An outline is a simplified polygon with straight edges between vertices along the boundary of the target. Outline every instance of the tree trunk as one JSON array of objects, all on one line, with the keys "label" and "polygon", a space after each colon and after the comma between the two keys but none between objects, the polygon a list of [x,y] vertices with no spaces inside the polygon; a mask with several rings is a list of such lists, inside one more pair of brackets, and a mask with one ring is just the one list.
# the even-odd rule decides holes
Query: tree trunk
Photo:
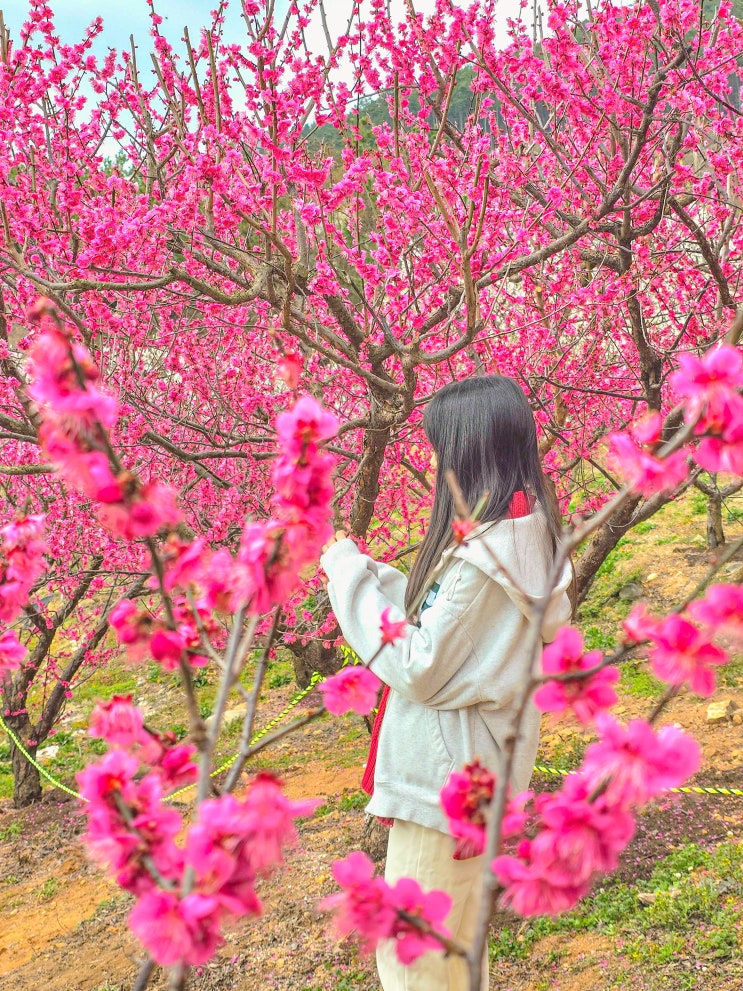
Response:
[{"label": "tree trunk", "polygon": [[587,546],[575,564],[577,603],[581,604],[585,599],[598,570],[608,555],[616,546],[621,538],[635,523],[634,514],[642,498],[639,494],[629,499],[614,515],[609,522],[600,527],[592,536]]},{"label": "tree trunk", "polygon": [[[13,776],[13,803],[16,808],[26,807],[40,801],[42,793],[40,775],[37,769],[26,758],[11,739],[10,744],[11,763]],[[25,736],[14,727],[12,728],[22,742],[25,748],[32,757],[36,756],[36,746],[28,746]]]},{"label": "tree trunk", "polygon": [[365,853],[378,865],[386,858],[389,833],[389,827],[385,826],[374,816],[368,816],[365,822],[360,843],[361,850]]},{"label": "tree trunk", "polygon": [[707,493],[707,514],[706,527],[708,548],[712,550],[725,544],[726,540],[723,525],[722,516],[723,496],[718,487],[716,475],[710,475],[711,486]]},{"label": "tree trunk", "polygon": [[364,432],[363,451],[358,473],[356,493],[351,511],[350,521],[352,534],[357,537],[365,537],[372,518],[377,497],[379,493],[379,476],[384,460],[391,430],[389,423],[390,417],[386,417],[380,426],[376,426],[377,418],[373,417],[371,427]]},{"label": "tree trunk", "polygon": [[[303,645],[299,640],[287,645],[292,655],[292,662],[297,683],[300,688],[306,688],[309,684],[313,673],[317,672],[327,677],[336,673],[342,665],[342,659],[339,650],[335,647],[324,647],[322,641],[312,640]],[[332,631],[326,635],[331,642],[338,634]],[[328,614],[325,608],[319,615],[323,619]]]}]

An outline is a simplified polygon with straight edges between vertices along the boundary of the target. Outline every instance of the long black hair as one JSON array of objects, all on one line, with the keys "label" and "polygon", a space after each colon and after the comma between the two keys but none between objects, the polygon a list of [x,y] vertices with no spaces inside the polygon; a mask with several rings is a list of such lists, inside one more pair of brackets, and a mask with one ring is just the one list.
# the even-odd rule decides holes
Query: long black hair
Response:
[{"label": "long black hair", "polygon": [[406,598],[408,608],[415,600],[442,554],[452,541],[452,523],[455,518],[453,498],[443,475],[448,469],[453,472],[471,510],[487,491],[489,497],[479,518],[481,522],[497,521],[506,515],[514,492],[522,490],[542,504],[554,550],[561,531],[556,504],[546,490],[539,459],[535,421],[526,397],[517,382],[508,376],[492,375],[465,379],[449,384],[437,392],[427,404],[423,420],[423,427],[437,457],[437,482],[429,524],[409,576]]}]

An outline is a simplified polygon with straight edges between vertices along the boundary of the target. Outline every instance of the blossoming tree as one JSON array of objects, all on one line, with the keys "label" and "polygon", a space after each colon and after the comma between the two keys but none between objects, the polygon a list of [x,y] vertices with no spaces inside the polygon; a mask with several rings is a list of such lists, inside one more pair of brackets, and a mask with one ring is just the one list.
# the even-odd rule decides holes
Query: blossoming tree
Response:
[{"label": "blossoming tree", "polygon": [[[300,677],[334,668],[332,616],[293,600],[300,568],[312,560],[327,528],[330,452],[335,458],[334,520],[392,555],[419,532],[432,479],[429,455],[417,436],[418,406],[450,377],[498,370],[521,379],[543,429],[542,455],[576,526],[562,553],[583,544],[575,566],[580,595],[620,536],[706,472],[743,475],[739,296],[741,116],[735,74],[743,33],[728,3],[707,14],[689,0],[634,5],[551,3],[547,33],[537,44],[517,22],[505,50],[493,43],[493,0],[462,6],[442,0],[425,19],[408,3],[398,24],[381,0],[354,5],[347,27],[321,56],[305,48],[307,17],[326,18],[322,0],[293,5],[281,22],[270,4],[244,2],[245,46],[225,44],[219,15],[200,37],[172,47],[152,10],[154,84],[145,77],[140,49],[95,58],[90,49],[99,21],[78,46],[59,43],[49,6],[34,0],[20,38],[0,37],[1,270],[0,357],[2,476],[6,515],[0,561],[0,622],[13,622],[24,605],[30,654],[13,633],[0,629],[4,717],[31,751],[51,728],[84,665],[105,661],[110,625],[129,651],[181,672],[200,767],[119,699],[95,715],[92,728],[113,746],[107,758],[81,778],[91,808],[89,842],[137,899],[131,923],[159,962],[182,970],[214,952],[222,920],[255,911],[253,881],[279,854],[303,808],[282,805],[274,784],[258,779],[242,804],[208,796],[213,733],[205,734],[193,691],[192,668],[213,662],[233,685],[254,630],[292,642]],[[611,662],[585,653],[576,631],[565,631],[545,659],[545,675],[524,686],[547,710],[571,708],[600,732],[580,780],[570,779],[557,799],[507,798],[508,756],[499,771],[465,768],[444,798],[459,836],[489,853],[489,899],[499,883],[518,911],[553,911],[573,903],[597,871],[610,869],[631,834],[633,809],[696,768],[697,750],[669,730],[617,725],[603,712],[613,698]],[[648,642],[657,675],[706,695],[724,655],[711,638],[719,627],[736,625],[737,588],[718,586],[671,618],[632,615],[626,643]],[[336,872],[349,894],[341,927],[361,929],[367,942],[394,937],[407,963],[432,942],[446,946],[441,899],[374,883],[358,858]],[[195,774],[208,821],[197,818],[184,847],[174,841],[182,826],[160,800]],[[327,708],[362,707],[376,685],[357,671],[326,689]],[[257,837],[253,804],[283,811],[271,838]],[[39,784],[16,753],[19,804],[36,798]],[[50,686],[41,713],[28,713],[28,689],[40,677]],[[472,92],[469,115],[448,113],[461,78]],[[370,127],[363,113],[370,92],[387,101],[381,122]],[[386,616],[380,649],[402,634],[404,616]],[[374,933],[363,927],[373,898],[385,909]],[[469,957],[475,988],[485,924]],[[252,705],[248,699],[241,764],[248,758]],[[509,832],[524,840],[514,853],[500,848]],[[282,620],[261,618],[289,598]],[[280,416],[301,380],[305,394]],[[577,846],[593,851],[575,870]],[[160,596],[154,613],[139,600]],[[455,536],[466,540],[465,510]]]},{"label": "blossoming tree", "polygon": [[[669,375],[683,351],[703,351],[720,336],[735,308],[739,278],[741,129],[735,74],[742,30],[726,3],[700,17],[698,5],[680,0],[635,6],[551,4],[546,37],[536,44],[519,22],[506,49],[494,46],[492,0],[464,6],[441,0],[425,19],[408,3],[396,23],[384,3],[357,4],[324,55],[307,50],[303,29],[311,18],[328,19],[322,0],[293,5],[281,21],[270,4],[245,3],[245,45],[226,44],[218,17],[199,37],[171,46],[151,10],[154,77],[147,76],[140,47],[98,59],[90,50],[101,21],[75,46],[58,41],[50,7],[34,0],[20,38],[0,38],[2,168],[2,474],[7,502],[49,507],[53,597],[30,617],[39,635],[33,668],[58,686],[52,707],[28,717],[28,675],[5,689],[5,710],[31,748],[48,733],[81,667],[106,647],[100,592],[136,582],[140,561],[92,522],[88,496],[69,493],[41,461],[34,411],[19,397],[20,359],[28,344],[23,313],[39,292],[51,299],[91,349],[106,381],[121,395],[124,463],[186,494],[181,532],[233,547],[245,518],[266,514],[277,369],[291,387],[300,373],[340,418],[335,519],[391,555],[417,538],[431,481],[429,454],[415,439],[419,404],[449,378],[496,369],[520,378],[542,423],[544,464],[581,515],[595,511],[619,481],[597,443],[645,410],[655,414],[652,430],[636,442],[651,445],[678,423]],[[575,563],[580,596],[622,534],[690,482],[668,473],[666,485],[627,501],[596,530]],[[288,610],[281,633],[295,652],[298,678],[334,669],[333,627],[322,608]],[[78,630],[71,648],[58,633],[73,622]],[[715,495],[714,480],[698,472],[691,478]],[[461,110],[463,84],[471,93],[469,114]],[[374,126],[364,113],[376,93]]]},{"label": "blossoming tree", "polygon": [[[295,838],[294,818],[312,812],[313,802],[288,802],[274,776],[258,774],[240,800],[231,794],[247,759],[264,745],[250,740],[270,639],[248,695],[240,754],[215,798],[211,798],[212,758],[225,702],[249,656],[260,615],[274,609],[274,624],[303,567],[329,535],[332,459],[321,447],[336,433],[337,421],[307,396],[276,420],[281,448],[273,468],[272,517],[245,525],[237,553],[210,550],[199,538],[186,544],[174,532],[180,513],[173,490],[124,469],[109,436],[119,411],[115,398],[98,390],[99,371],[53,307],[40,300],[31,316],[48,321],[32,350],[27,396],[34,401],[44,452],[71,487],[86,493],[104,530],[130,544],[141,540],[149,556],[149,585],[160,604],[145,610],[123,597],[108,618],[133,661],[150,655],[167,670],[179,670],[189,709],[192,744],[182,745],[148,726],[129,698],[115,697],[95,708],[89,732],[109,743],[108,755],[77,775],[88,816],[87,848],[134,898],[128,924],[149,951],[134,987],[145,988],[156,964],[170,968],[170,988],[184,989],[189,967],[209,961],[219,947],[224,925],[260,911],[256,879],[283,862],[283,847]],[[639,606],[624,623],[624,645],[610,657],[585,651],[578,632],[564,627],[539,659],[541,618],[549,597],[533,601],[529,638],[534,662],[523,684],[521,703],[497,770],[473,762],[450,776],[440,796],[460,858],[485,853],[486,884],[477,932],[471,948],[452,940],[445,924],[451,901],[444,891],[423,891],[414,879],[402,878],[393,887],[373,875],[373,864],[357,852],[334,864],[334,876],[344,890],[323,903],[335,912],[340,933],[358,932],[366,949],[393,939],[398,959],[407,966],[429,951],[461,954],[468,962],[471,988],[479,987],[487,924],[494,894],[522,915],[556,914],[575,905],[601,873],[612,870],[635,832],[634,812],[667,788],[677,786],[699,767],[699,746],[676,727],[652,727],[668,700],[685,685],[701,696],[714,691],[714,671],[728,656],[712,639],[721,631],[741,636],[741,587],[717,584],[701,595],[716,569],[676,612],[658,621]],[[622,456],[630,481],[602,512],[656,486],[665,466],[674,475],[679,454],[691,456],[690,438],[702,437],[692,456],[699,462],[737,460],[743,416],[743,360],[738,351],[725,344],[699,360],[686,356],[674,378],[684,421],[668,443],[651,454]],[[524,705],[533,693],[536,704],[548,713],[570,709],[583,724],[594,723],[599,738],[557,794],[509,796],[507,785]],[[28,598],[43,562],[42,515],[24,517],[2,528],[4,564],[0,585],[3,622],[11,622]],[[379,646],[360,666],[345,669],[321,686],[329,712],[370,711],[380,685],[372,670],[379,653],[410,633],[409,620],[390,605],[379,618]],[[636,718],[625,728],[607,713],[615,702],[616,663],[641,643],[648,643],[651,668],[670,686],[647,722]],[[221,675],[212,729],[202,724],[192,672],[212,660]],[[26,650],[11,629],[0,637],[0,674],[27,665]],[[165,803],[184,786],[197,785],[195,815],[185,831],[183,817]],[[473,522],[454,478],[447,478],[458,503],[453,543],[467,541]],[[594,518],[568,536],[556,553],[552,577],[557,580],[570,549],[601,523]],[[229,613],[232,624],[225,643],[213,614]],[[617,434],[613,445],[621,450],[628,435]],[[319,708],[296,721],[298,726],[322,712]]]}]

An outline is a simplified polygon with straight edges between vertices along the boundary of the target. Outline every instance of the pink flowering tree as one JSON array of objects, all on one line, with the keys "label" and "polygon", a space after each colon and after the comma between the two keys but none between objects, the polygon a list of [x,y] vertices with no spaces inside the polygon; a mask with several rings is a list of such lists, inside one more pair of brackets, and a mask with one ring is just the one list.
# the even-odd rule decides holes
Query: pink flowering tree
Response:
[{"label": "pink flowering tree", "polygon": [[[545,466],[580,514],[594,513],[620,484],[599,441],[649,411],[667,434],[678,398],[668,380],[682,352],[701,353],[719,338],[735,308],[741,211],[733,194],[740,173],[741,143],[733,67],[741,48],[741,28],[727,2],[700,20],[698,5],[678,0],[632,8],[603,1],[584,14],[572,3],[550,4],[545,36],[535,45],[526,24],[513,23],[508,47],[494,44],[494,0],[462,5],[439,0],[431,17],[364,2],[323,52],[307,51],[305,25],[327,13],[319,0],[302,1],[277,20],[265,5],[247,4],[245,45],[226,44],[219,15],[199,38],[165,39],[153,5],[151,45],[157,70],[150,79],[141,48],[97,58],[91,51],[99,20],[78,45],[60,44],[50,7],[34,0],[20,38],[4,39],[1,56],[3,178],[3,331],[3,464],[11,500],[46,499],[53,511],[51,552],[63,555],[87,509],[45,475],[34,428],[16,392],[20,356],[27,345],[22,314],[40,291],[73,323],[121,399],[131,463],[189,495],[181,526],[232,547],[246,515],[261,515],[268,500],[276,369],[290,387],[300,372],[340,419],[335,520],[392,555],[418,537],[432,480],[428,452],[416,440],[420,402],[449,378],[497,369],[521,379],[542,425]],[[685,484],[713,485],[702,469],[683,482],[633,496],[598,528],[576,562],[579,595],[583,596],[602,561],[628,528],[652,514]],[[281,636],[294,649],[299,680],[338,666],[326,611],[289,610]],[[107,568],[94,564],[101,533],[86,526],[79,571],[118,581],[133,565],[105,552]],[[65,596],[76,594],[71,578],[59,568]]]},{"label": "pink flowering tree", "polygon": [[[272,467],[271,517],[245,523],[235,554],[210,547],[200,538],[185,542],[176,531],[182,516],[175,490],[159,482],[144,481],[125,464],[111,438],[122,411],[116,397],[100,388],[100,371],[61,314],[49,303],[40,299],[29,314],[40,326],[29,358],[26,397],[32,404],[42,450],[69,489],[86,497],[99,523],[111,537],[141,552],[147,603],[137,602],[131,594],[121,597],[106,618],[133,664],[150,657],[166,670],[178,672],[189,712],[189,743],[177,743],[172,733],[152,729],[129,697],[116,696],[96,707],[90,720],[89,735],[106,741],[108,753],[77,776],[88,824],[84,838],[90,857],[102,864],[134,899],[128,922],[149,953],[137,983],[144,988],[156,964],[171,968],[171,987],[184,987],[189,967],[208,961],[221,943],[223,927],[242,917],[261,913],[255,882],[283,863],[283,850],[296,839],[295,818],[311,814],[316,802],[287,800],[276,777],[263,772],[250,780],[241,799],[231,795],[249,757],[273,738],[251,745],[257,703],[280,611],[291,595],[305,566],[315,561],[332,530],[329,519],[334,458],[322,448],[336,433],[338,421],[310,396],[301,396],[275,420],[279,449]],[[24,516],[2,527],[0,586],[0,678],[12,679],[32,662],[10,625],[30,600],[44,565],[43,516]],[[239,755],[218,789],[212,783],[214,750],[228,696],[237,687],[247,703]],[[210,728],[201,719],[193,671],[211,663],[219,673],[219,690]],[[237,680],[253,652],[256,629],[267,612],[274,620],[249,692]],[[196,788],[195,811],[189,823],[167,801],[177,791]],[[322,713],[322,705],[295,721],[298,726]]]},{"label": "pink flowering tree", "polygon": [[[540,421],[545,469],[576,508],[562,555],[582,546],[575,565],[580,596],[622,534],[693,483],[714,489],[718,472],[738,483],[743,447],[739,337],[742,127],[733,71],[743,47],[743,30],[727,2],[708,15],[688,0],[626,6],[601,0],[586,13],[573,2],[548,4],[547,33],[536,43],[524,25],[512,23],[510,44],[500,49],[493,38],[494,0],[462,5],[440,0],[425,18],[408,5],[398,20],[377,0],[355,6],[347,26],[321,56],[305,47],[307,19],[325,16],[322,0],[295,3],[281,22],[267,6],[245,1],[245,45],[226,44],[219,12],[199,37],[172,46],[151,9],[155,79],[145,76],[141,50],[92,55],[99,20],[77,46],[60,43],[49,6],[33,0],[20,38],[0,37],[1,154],[0,473],[5,508],[0,576],[12,625],[25,607],[21,637],[3,627],[3,712],[31,750],[50,730],[83,667],[106,660],[109,626],[133,658],[146,656],[181,675],[198,761],[143,725],[125,700],[113,700],[92,722],[112,751],[81,779],[91,806],[89,845],[137,899],[131,922],[154,956],[178,972],[215,950],[223,921],[256,911],[253,881],[291,836],[296,808],[286,806],[270,839],[256,835],[255,807],[281,807],[275,783],[257,780],[240,806],[208,796],[214,736],[201,725],[192,670],[211,662],[222,678],[216,723],[255,631],[293,647],[299,678],[336,669],[335,630],[316,581],[300,587],[297,574],[314,557],[332,519],[390,557],[418,537],[432,480],[430,456],[417,431],[421,402],[450,378],[498,370],[520,379]],[[508,769],[464,768],[445,797],[458,839],[489,854],[483,921],[498,886],[518,911],[559,911],[581,896],[594,874],[613,867],[639,805],[696,769],[696,749],[650,722],[621,727],[604,712],[613,699],[614,662],[585,653],[576,631],[564,631],[525,691],[551,712],[569,709],[600,734],[582,774],[555,799],[507,796]],[[706,695],[724,655],[712,636],[734,620],[738,589],[715,585],[672,617],[631,616],[626,643],[646,643],[657,676]],[[368,896],[389,907],[379,925],[408,963],[431,939],[447,947],[442,899],[405,886],[390,894],[357,858],[336,873],[358,918],[369,919]],[[328,708],[364,710],[376,692],[373,671],[345,673],[324,691]],[[161,800],[196,774],[201,807],[184,847],[179,824]],[[36,680],[46,678],[55,703],[31,717],[27,693]],[[387,615],[379,647],[404,632],[403,616]],[[248,756],[254,705],[248,700],[238,773]],[[28,778],[17,800],[36,798],[38,781],[16,757]],[[485,921],[470,959],[475,988]],[[470,521],[464,511],[455,538],[466,539]],[[465,88],[469,109],[451,112]],[[331,489],[325,451],[336,457]],[[591,854],[574,870],[580,844]]]},{"label": "pink flowering tree", "polygon": [[[75,328],[122,407],[117,426],[128,464],[144,480],[161,479],[184,496],[178,531],[235,550],[246,517],[263,518],[269,501],[275,414],[300,376],[339,418],[334,522],[390,557],[414,543],[423,525],[432,478],[429,453],[416,434],[421,402],[450,378],[497,369],[520,379],[540,420],[545,468],[580,517],[596,513],[624,479],[601,440],[633,423],[633,432],[617,455],[634,475],[679,422],[671,376],[683,354],[700,355],[726,331],[738,291],[740,131],[733,67],[742,47],[741,26],[726,2],[700,19],[697,5],[681,0],[630,8],[604,1],[582,14],[574,3],[550,4],[546,35],[535,43],[525,24],[513,23],[507,48],[493,41],[493,0],[461,5],[439,0],[431,17],[390,13],[382,3],[361,4],[325,53],[307,50],[305,26],[327,14],[321,0],[303,0],[279,20],[266,5],[246,4],[244,47],[225,43],[220,16],[198,37],[168,42],[152,7],[153,77],[139,48],[98,58],[91,49],[103,26],[97,19],[78,45],[60,43],[50,6],[34,0],[19,38],[0,39],[2,234],[0,238],[0,473],[6,505],[47,513],[48,583],[34,602],[35,662],[3,697],[4,710],[29,748],[46,738],[82,671],[107,657],[106,608],[142,574],[140,551],[109,538],[84,491],[71,491],[45,461],[34,410],[20,387],[29,340],[25,311],[42,292]],[[701,462],[686,476],[678,459],[604,518],[575,561],[579,597],[622,535],[689,484],[705,488],[714,507],[731,484]],[[278,636],[294,651],[298,680],[337,669],[336,630],[317,582],[284,613]],[[53,706],[28,712],[29,678],[44,680]],[[39,796],[33,773],[19,802]]]}]

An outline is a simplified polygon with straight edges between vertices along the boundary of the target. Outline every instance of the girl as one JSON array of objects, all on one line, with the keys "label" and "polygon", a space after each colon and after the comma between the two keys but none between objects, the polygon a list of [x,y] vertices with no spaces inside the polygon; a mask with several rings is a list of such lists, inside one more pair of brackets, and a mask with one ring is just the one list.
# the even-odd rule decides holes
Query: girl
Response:
[{"label": "girl", "polygon": [[[379,734],[372,798],[366,811],[394,822],[389,836],[385,878],[390,884],[404,876],[412,876],[425,888],[445,889],[454,900],[447,924],[454,938],[468,946],[473,937],[485,858],[453,859],[454,846],[438,796],[450,773],[477,757],[495,773],[529,669],[527,630],[532,603],[544,597],[560,526],[547,498],[539,461],[535,423],[524,394],[512,378],[490,375],[452,383],[433,395],[422,423],[437,460],[437,481],[429,525],[408,579],[391,566],[373,561],[340,532],[327,547],[320,562],[328,577],[330,601],[346,641],[366,662],[378,651],[381,612],[392,605],[392,619],[400,619],[421,596],[445,550],[448,561],[410,625],[407,637],[383,649],[371,667],[390,689]],[[383,991],[461,991],[469,987],[464,961],[432,951],[407,968],[398,962],[390,940],[376,954]],[[538,744],[539,714],[531,705],[521,725],[511,783],[514,793],[527,788]],[[443,473],[452,469],[470,508],[487,492],[487,501],[478,526],[459,547],[453,544],[454,504]],[[548,603],[541,634],[547,642],[570,617],[571,568],[567,565]],[[487,966],[483,967],[483,990],[488,988]]]}]

